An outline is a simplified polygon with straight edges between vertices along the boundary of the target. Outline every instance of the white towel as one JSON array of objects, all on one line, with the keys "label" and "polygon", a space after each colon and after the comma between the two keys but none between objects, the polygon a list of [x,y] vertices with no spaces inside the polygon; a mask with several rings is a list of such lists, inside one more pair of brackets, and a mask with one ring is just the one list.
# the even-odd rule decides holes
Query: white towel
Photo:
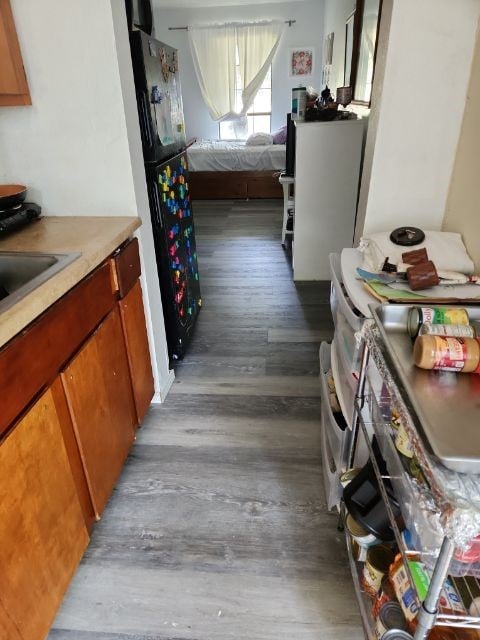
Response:
[{"label": "white towel", "polygon": [[435,264],[437,270],[454,271],[471,275],[474,271],[474,263],[468,254],[460,234],[451,232],[431,231],[425,231],[425,240],[420,244],[410,247],[397,245],[390,241],[390,232],[379,232],[362,237],[358,249],[364,253],[364,261],[363,265],[366,270],[380,272],[387,257],[389,263],[396,265],[402,261],[402,253],[422,248],[426,249],[430,260]]}]

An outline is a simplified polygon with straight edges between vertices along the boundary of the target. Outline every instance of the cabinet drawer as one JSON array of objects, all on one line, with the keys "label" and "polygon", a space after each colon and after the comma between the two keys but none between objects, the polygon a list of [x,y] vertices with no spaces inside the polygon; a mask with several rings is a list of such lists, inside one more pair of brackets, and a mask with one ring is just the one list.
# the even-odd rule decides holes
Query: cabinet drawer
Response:
[{"label": "cabinet drawer", "polygon": [[105,264],[84,280],[51,307],[20,334],[11,340],[0,352],[0,388],[2,392],[2,409],[0,413],[0,436],[41,389],[53,380],[61,368],[89,335],[114,306],[115,300],[111,290],[109,266]]},{"label": "cabinet drawer", "polygon": [[141,275],[141,269],[139,251],[138,239],[134,238],[123,247],[118,254],[115,255],[113,259],[116,278],[121,299],[127,294]]},{"label": "cabinet drawer", "polygon": [[329,257],[330,264],[331,284],[331,309],[335,324],[337,323],[337,315],[340,314],[344,316],[353,331],[360,331],[364,320],[363,316],[357,314],[355,307],[353,306],[342,285],[341,262],[339,253],[332,253]]}]

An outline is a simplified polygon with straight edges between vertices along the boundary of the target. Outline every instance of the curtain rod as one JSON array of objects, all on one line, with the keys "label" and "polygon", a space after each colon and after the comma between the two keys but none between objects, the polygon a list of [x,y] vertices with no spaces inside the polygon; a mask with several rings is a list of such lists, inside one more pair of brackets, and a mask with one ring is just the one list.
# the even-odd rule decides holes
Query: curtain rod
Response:
[{"label": "curtain rod", "polygon": [[[168,27],[168,30],[183,30],[188,31],[188,26],[185,26],[181,27]],[[297,22],[296,21],[295,19],[291,19],[290,20],[286,20],[284,21],[289,27],[293,26],[291,25]]]}]

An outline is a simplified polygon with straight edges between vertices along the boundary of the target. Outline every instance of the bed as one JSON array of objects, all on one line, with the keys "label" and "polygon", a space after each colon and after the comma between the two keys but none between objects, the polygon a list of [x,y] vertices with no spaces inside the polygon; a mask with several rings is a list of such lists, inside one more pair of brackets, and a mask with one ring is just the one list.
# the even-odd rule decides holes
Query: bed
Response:
[{"label": "bed", "polygon": [[187,150],[190,174],[190,191],[193,199],[237,199],[260,198],[283,198],[282,188],[278,180],[279,173],[285,169],[285,145],[246,146],[244,142],[234,141],[199,140],[190,144]]}]

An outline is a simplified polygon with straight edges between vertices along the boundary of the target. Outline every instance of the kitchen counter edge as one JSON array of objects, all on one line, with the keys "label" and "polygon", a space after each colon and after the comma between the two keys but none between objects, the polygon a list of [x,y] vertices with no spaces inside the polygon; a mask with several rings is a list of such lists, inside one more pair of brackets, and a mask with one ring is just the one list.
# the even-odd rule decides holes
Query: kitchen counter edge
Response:
[{"label": "kitchen counter edge", "polygon": [[0,240],[0,251],[23,251],[57,253],[65,253],[78,252],[80,256],[37,288],[0,315],[0,349],[77,284],[107,258],[142,225],[139,217],[53,216],[46,216],[17,232]]}]

